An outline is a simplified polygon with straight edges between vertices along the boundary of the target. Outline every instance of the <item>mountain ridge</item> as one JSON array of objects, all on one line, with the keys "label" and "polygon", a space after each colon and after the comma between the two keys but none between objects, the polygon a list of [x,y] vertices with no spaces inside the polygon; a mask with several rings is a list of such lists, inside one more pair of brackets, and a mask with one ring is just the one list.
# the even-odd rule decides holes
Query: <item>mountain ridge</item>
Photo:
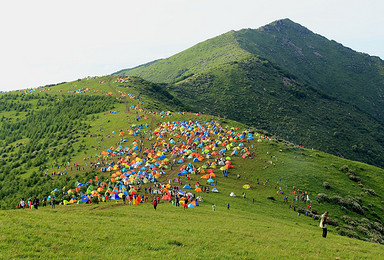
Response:
[{"label": "mountain ridge", "polygon": [[[263,73],[263,79],[266,83],[269,77],[274,78],[274,70],[281,71],[285,75],[296,80],[299,84],[308,88],[299,90],[308,94],[316,88],[319,97],[334,101],[335,111],[346,111],[333,116],[333,111],[328,111],[328,117],[333,120],[331,125],[339,125],[340,121],[348,120],[348,114],[353,113],[355,118],[366,118],[370,125],[358,120],[353,124],[345,123],[351,127],[354,138],[339,140],[340,131],[336,127],[327,133],[323,132],[317,139],[317,143],[334,135],[332,143],[339,144],[348,151],[333,151],[333,154],[342,154],[348,158],[359,160],[361,153],[374,154],[376,166],[384,156],[380,149],[384,148],[384,142],[378,130],[383,128],[384,120],[384,62],[379,58],[356,52],[351,49],[325,37],[314,33],[305,27],[287,19],[278,20],[257,29],[244,29],[237,31],[232,31],[207,40],[168,58],[134,70],[122,71],[126,74],[137,75],[151,81],[158,82],[166,82],[174,93],[183,97],[185,102],[193,102],[186,97],[183,89],[177,90],[177,87],[186,86],[191,78],[200,78],[199,82],[206,87],[211,87],[212,77],[205,72],[210,71],[219,71],[230,64],[234,66],[247,59],[258,59],[274,68],[270,73]],[[264,123],[259,122],[260,118],[245,120],[247,108],[236,114],[226,111],[224,103],[217,108],[214,102],[207,106],[200,106],[205,113],[215,114],[219,111],[227,113],[221,115],[258,127],[263,126],[274,134],[307,146],[312,146],[315,140],[303,136],[308,136],[306,129],[301,129],[300,138],[296,139],[292,134],[287,136],[285,130],[278,127],[279,122],[274,121],[279,112],[274,110],[275,115],[270,114],[269,122],[275,122],[273,126],[268,126]],[[252,81],[262,83],[258,78],[246,73],[243,79],[238,77],[237,81],[228,79],[226,87],[235,90],[239,87],[247,88],[244,82],[253,85]],[[303,110],[311,107],[303,108],[299,98],[289,111],[295,111],[297,107]],[[309,120],[294,112],[296,128],[301,120]],[[192,97],[198,100],[204,97],[206,93],[196,92]],[[247,106],[258,106],[259,98],[255,96],[253,102]],[[316,136],[323,130],[319,127],[312,130]],[[322,145],[315,147],[331,152],[328,148]],[[230,98],[231,92],[227,92],[228,96],[221,96],[225,100]],[[364,140],[364,135],[369,136],[370,141]],[[247,96],[240,96],[239,100],[245,99]],[[256,75],[260,76],[258,71],[252,71]],[[280,97],[280,102],[284,102],[284,97]],[[374,163],[365,156],[367,162]],[[221,89],[215,86],[216,92]],[[205,77],[206,82],[200,82]],[[368,147],[377,147],[372,150]],[[321,108],[316,103],[315,107]],[[238,115],[244,115],[241,119]],[[356,135],[359,131],[360,136]]]}]

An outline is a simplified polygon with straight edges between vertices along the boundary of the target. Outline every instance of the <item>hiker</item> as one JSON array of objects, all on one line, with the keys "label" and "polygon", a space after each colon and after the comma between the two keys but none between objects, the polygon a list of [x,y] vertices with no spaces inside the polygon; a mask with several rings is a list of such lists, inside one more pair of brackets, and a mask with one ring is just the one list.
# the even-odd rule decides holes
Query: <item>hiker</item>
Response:
[{"label": "hiker", "polygon": [[36,210],[38,209],[39,201],[39,200],[36,196],[33,201],[33,205]]},{"label": "hiker", "polygon": [[227,204],[227,208],[229,211],[230,207],[230,204],[228,202]]},{"label": "hiker", "polygon": [[55,197],[51,197],[51,203],[53,210],[55,207]]},{"label": "hiker", "polygon": [[323,232],[322,237],[325,238],[326,238],[327,234],[327,229],[329,220],[328,216],[328,212],[326,211],[325,213],[321,215],[320,219],[320,223],[319,227],[323,229]]},{"label": "hiker", "polygon": [[47,198],[45,197],[44,197],[42,202],[43,202],[42,206],[45,207],[46,207]]},{"label": "hiker", "polygon": [[122,194],[123,204],[126,204],[126,195],[124,193],[123,196]]},{"label": "hiker", "polygon": [[184,207],[183,205],[184,209],[184,210],[188,208],[188,200],[186,199],[184,203]]},{"label": "hiker", "polygon": [[26,205],[23,197],[20,202],[20,207],[24,209]]},{"label": "hiker", "polygon": [[215,211],[215,206],[216,208],[215,204],[212,204],[212,210]]},{"label": "hiker", "polygon": [[157,205],[157,201],[155,198],[153,201],[153,206],[156,211]]}]

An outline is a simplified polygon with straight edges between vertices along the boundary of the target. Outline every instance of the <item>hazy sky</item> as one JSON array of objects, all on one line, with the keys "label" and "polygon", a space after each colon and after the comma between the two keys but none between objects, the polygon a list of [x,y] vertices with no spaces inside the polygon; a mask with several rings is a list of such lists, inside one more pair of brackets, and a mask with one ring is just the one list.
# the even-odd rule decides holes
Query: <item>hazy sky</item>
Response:
[{"label": "hazy sky", "polygon": [[257,28],[278,19],[289,18],[315,32],[355,50],[384,58],[384,1],[380,0],[363,1],[359,0],[277,0],[273,1],[245,0],[230,1],[224,0],[142,0],[135,1],[121,0],[98,1],[94,0],[72,0],[60,1],[21,0],[2,2],[0,21],[0,74],[1,78],[0,90],[22,89],[66,81],[71,81],[88,76],[110,74],[119,70],[136,66],[156,59],[169,57],[200,42],[231,30],[238,30],[244,28]]}]

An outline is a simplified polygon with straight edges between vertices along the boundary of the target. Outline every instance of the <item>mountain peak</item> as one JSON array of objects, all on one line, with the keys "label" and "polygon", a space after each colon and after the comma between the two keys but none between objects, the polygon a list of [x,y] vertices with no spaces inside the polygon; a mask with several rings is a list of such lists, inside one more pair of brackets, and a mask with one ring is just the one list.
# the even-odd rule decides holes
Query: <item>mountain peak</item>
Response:
[{"label": "mountain peak", "polygon": [[298,33],[305,34],[313,33],[310,30],[303,26],[299,24],[294,22],[288,18],[284,18],[286,19],[280,19],[259,28],[258,30],[262,31],[271,32],[276,32],[282,33],[286,32],[286,33],[294,31]]}]

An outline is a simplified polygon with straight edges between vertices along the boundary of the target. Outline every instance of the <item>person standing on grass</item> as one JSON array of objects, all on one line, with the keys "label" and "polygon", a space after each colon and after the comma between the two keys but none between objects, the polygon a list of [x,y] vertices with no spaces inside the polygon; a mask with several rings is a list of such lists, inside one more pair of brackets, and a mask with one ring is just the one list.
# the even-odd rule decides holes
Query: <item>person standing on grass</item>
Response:
[{"label": "person standing on grass", "polygon": [[227,204],[227,208],[229,211],[230,207],[230,204],[228,202]]},{"label": "person standing on grass", "polygon": [[55,197],[51,197],[51,203],[53,210],[55,207],[55,201],[56,203]]},{"label": "person standing on grass", "polygon": [[215,204],[212,204],[212,210],[215,211],[215,206],[216,208]]},{"label": "person standing on grass", "polygon": [[23,197],[20,202],[20,207],[24,209],[26,205],[26,204]]},{"label": "person standing on grass", "polygon": [[157,206],[157,201],[158,200],[154,199],[152,204],[153,204],[154,209],[156,210]]},{"label": "person standing on grass", "polygon": [[33,201],[34,210],[35,208],[37,211],[39,203],[39,200],[36,196]]},{"label": "person standing on grass", "polygon": [[328,212],[326,211],[325,213],[321,215],[320,219],[320,223],[319,227],[323,229],[323,232],[322,237],[326,238],[327,234],[327,229],[329,220],[328,216]]}]

